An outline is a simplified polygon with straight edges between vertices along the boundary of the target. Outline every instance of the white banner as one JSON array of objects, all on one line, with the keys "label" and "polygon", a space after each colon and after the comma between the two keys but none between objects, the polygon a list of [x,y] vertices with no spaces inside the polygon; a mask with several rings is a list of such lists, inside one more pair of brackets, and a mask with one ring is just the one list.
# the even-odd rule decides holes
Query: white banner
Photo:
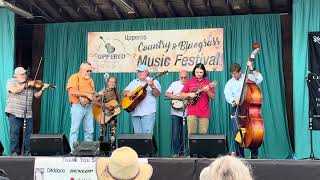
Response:
[{"label": "white banner", "polygon": [[98,180],[96,173],[96,157],[38,157],[35,159],[34,176],[34,180]]},{"label": "white banner", "polygon": [[223,46],[223,28],[213,28],[209,29],[168,30],[144,31],[109,32],[88,32],[88,60],[93,66],[93,72],[135,72],[138,65],[143,64],[148,66],[150,72],[159,72],[167,70],[173,72],[183,69],[191,71],[197,63],[203,63],[205,66],[207,71],[222,71],[224,63]]}]

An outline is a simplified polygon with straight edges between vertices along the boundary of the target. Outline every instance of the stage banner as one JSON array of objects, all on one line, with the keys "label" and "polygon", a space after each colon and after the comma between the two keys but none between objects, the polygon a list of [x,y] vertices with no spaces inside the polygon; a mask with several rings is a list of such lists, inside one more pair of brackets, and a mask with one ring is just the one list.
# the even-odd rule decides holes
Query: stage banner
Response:
[{"label": "stage banner", "polygon": [[[34,174],[34,180],[96,180],[101,179],[105,175],[105,171],[107,166],[106,162],[109,162],[107,157],[50,157],[35,157]],[[148,158],[139,158],[138,160],[139,162],[148,164]],[[99,161],[99,158],[103,159]]]},{"label": "stage banner", "polygon": [[309,70],[307,78],[307,83],[309,90],[309,128],[315,130],[320,130],[320,32],[310,32],[308,35],[309,60]]},{"label": "stage banner", "polygon": [[98,180],[96,173],[96,157],[36,157],[35,161],[34,172],[34,180],[90,180]]},{"label": "stage banner", "polygon": [[223,28],[212,28],[208,29],[169,30],[139,31],[107,32],[88,32],[88,60],[93,66],[93,72],[135,72],[137,67],[141,64],[144,64],[148,66],[150,72],[159,72],[167,70],[173,72],[183,69],[191,71],[197,63],[203,63],[205,66],[207,71],[222,71],[224,66],[223,43]]}]

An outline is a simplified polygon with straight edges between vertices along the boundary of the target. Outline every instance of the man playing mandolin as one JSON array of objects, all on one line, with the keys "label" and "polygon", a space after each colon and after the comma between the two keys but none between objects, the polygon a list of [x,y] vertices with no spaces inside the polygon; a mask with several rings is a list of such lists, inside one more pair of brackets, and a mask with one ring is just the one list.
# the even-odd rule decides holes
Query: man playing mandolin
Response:
[{"label": "man playing mandolin", "polygon": [[[227,83],[225,86],[224,92],[225,96],[227,102],[232,105],[232,115],[234,115],[236,108],[240,103],[240,97],[242,89],[245,76],[246,75],[241,73],[241,66],[236,63],[231,65],[230,70],[232,77]],[[253,74],[248,74],[248,79],[256,83],[257,84],[261,83],[263,79],[262,75],[253,67],[252,62],[248,59],[247,64],[248,68],[252,71]],[[234,147],[236,150],[237,156],[242,157],[244,157],[244,151],[243,149],[237,141],[234,141]],[[237,121],[233,119],[232,120],[232,129],[234,137],[235,137],[238,131]],[[252,159],[256,159],[258,155],[258,149],[250,149],[251,151],[251,157]]]},{"label": "man playing mandolin", "polygon": [[190,102],[187,107],[188,114],[187,118],[188,130],[188,134],[193,134],[197,133],[198,128],[200,134],[206,134],[208,130],[209,125],[210,111],[210,107],[209,98],[214,99],[215,95],[214,87],[212,87],[214,83],[210,83],[210,80],[206,78],[207,75],[205,67],[202,63],[197,63],[192,72],[193,77],[189,80],[187,82],[181,91],[182,98],[187,99],[192,102]]},{"label": "man playing mandolin", "polygon": [[167,90],[165,94],[166,96],[172,100],[171,114],[172,120],[172,138],[171,136],[172,144],[172,149],[174,153],[173,157],[178,157],[180,152],[183,152],[182,146],[183,130],[183,120],[185,105],[184,101],[180,95],[180,93],[182,89],[186,83],[188,79],[188,72],[184,70],[181,70],[179,74],[179,80],[172,83]]},{"label": "man playing mandolin", "polygon": [[153,130],[155,122],[156,104],[156,97],[160,96],[161,91],[161,87],[159,82],[157,80],[153,80],[147,75],[149,74],[148,67],[145,65],[139,65],[137,69],[138,78],[131,81],[124,91],[124,96],[131,97],[135,97],[136,95],[135,93],[131,93],[137,88],[143,86],[147,84],[149,84],[148,85],[145,90],[146,92],[146,96],[136,107],[131,113],[131,118],[134,130],[134,133],[144,133],[153,134]]},{"label": "man playing mandolin", "polygon": [[93,120],[92,106],[91,102],[95,100],[95,93],[94,82],[90,75],[92,71],[92,67],[90,63],[86,62],[81,64],[79,72],[74,74],[70,76],[67,86],[67,90],[69,95],[69,99],[71,106],[71,126],[70,130],[69,143],[72,150],[73,150],[73,143],[77,141],[78,137],[79,129],[81,122],[83,123],[84,135],[84,141],[93,141],[93,131],[94,133]]}]

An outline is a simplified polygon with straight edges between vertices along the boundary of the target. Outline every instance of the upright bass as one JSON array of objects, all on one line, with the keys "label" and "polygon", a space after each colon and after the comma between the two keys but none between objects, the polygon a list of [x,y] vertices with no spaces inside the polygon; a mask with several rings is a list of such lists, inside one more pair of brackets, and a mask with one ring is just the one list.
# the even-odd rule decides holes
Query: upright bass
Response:
[{"label": "upright bass", "polygon": [[[263,141],[264,137],[264,124],[263,119],[261,115],[262,99],[262,94],[260,89],[254,81],[248,79],[248,73],[249,69],[247,65],[246,67],[245,76],[242,89],[240,98],[239,103],[236,108],[235,117],[238,127],[238,128],[242,130],[239,131],[241,138],[240,146],[251,149],[256,149],[260,147]],[[254,49],[249,59],[250,61],[254,61],[257,53],[259,52],[260,48],[259,44],[255,43],[253,46]]]}]

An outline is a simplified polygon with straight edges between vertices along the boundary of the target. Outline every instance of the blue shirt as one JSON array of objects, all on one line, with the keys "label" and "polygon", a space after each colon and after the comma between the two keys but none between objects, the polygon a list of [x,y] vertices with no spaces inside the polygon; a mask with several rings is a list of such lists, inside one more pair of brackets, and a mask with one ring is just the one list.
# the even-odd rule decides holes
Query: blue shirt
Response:
[{"label": "blue shirt", "polygon": [[[143,116],[151,114],[155,112],[156,112],[156,98],[152,93],[152,88],[149,86],[147,86],[146,91],[147,89],[147,94],[146,96],[137,106],[131,113],[132,116]],[[134,90],[138,87],[140,86],[144,86],[146,83],[146,81],[141,81],[138,79],[134,79],[134,80],[129,83],[129,84],[125,89],[125,90],[129,90],[130,92]],[[161,94],[161,88],[160,83],[156,80],[153,81],[155,86],[160,92]],[[148,80],[152,78],[148,77],[145,79]]]},{"label": "blue shirt", "polygon": [[[241,74],[241,76],[238,81],[234,78],[232,78],[226,83],[224,91],[224,94],[227,102],[233,105],[233,100],[234,102],[235,98],[240,98],[241,93],[245,76],[245,74]],[[248,79],[253,81],[257,84],[261,83],[263,79],[262,74],[261,76],[260,72],[258,77],[256,77],[252,74],[248,74]]]}]

